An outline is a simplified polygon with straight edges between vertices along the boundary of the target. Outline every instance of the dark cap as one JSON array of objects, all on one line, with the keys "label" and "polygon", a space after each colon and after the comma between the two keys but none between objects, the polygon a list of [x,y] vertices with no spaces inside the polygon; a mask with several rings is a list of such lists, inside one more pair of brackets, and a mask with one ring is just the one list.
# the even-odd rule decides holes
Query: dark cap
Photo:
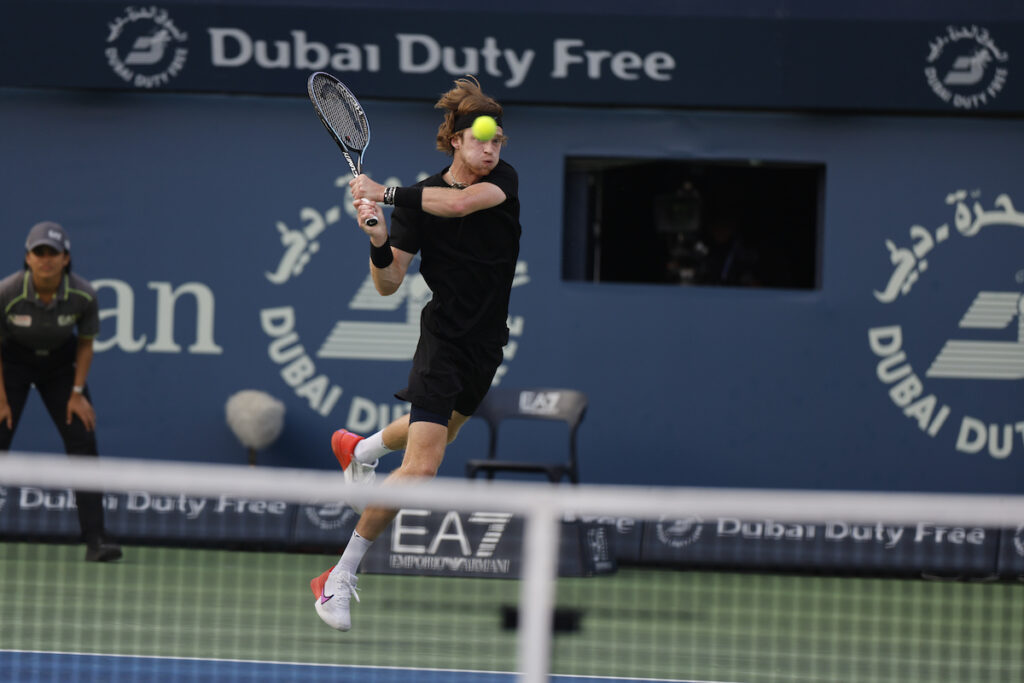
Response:
[{"label": "dark cap", "polygon": [[26,240],[26,250],[30,251],[36,247],[42,245],[49,246],[61,252],[70,252],[70,241],[65,231],[62,226],[54,222],[46,221],[35,224],[31,229]]}]

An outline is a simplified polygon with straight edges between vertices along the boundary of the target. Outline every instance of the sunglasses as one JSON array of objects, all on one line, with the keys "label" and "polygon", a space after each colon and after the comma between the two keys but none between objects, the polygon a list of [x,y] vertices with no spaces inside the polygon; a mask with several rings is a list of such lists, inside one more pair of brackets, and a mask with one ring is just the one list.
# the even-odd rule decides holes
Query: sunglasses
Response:
[{"label": "sunglasses", "polygon": [[49,246],[41,245],[36,247],[31,250],[32,254],[38,257],[54,256],[63,253]]}]

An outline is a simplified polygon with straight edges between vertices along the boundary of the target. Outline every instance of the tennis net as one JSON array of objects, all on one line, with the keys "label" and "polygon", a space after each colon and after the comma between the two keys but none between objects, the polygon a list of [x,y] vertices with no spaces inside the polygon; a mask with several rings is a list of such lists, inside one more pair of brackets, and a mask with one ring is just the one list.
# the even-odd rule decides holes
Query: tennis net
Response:
[{"label": "tennis net", "polygon": [[[496,683],[500,681],[713,681],[735,683],[786,681],[1020,681],[1024,672],[1024,497],[579,486],[439,479],[412,485],[346,489],[340,473],[104,458],[77,459],[41,454],[13,454],[0,458],[0,669],[20,681],[315,681]],[[360,602],[353,602],[353,630],[339,634],[318,621],[308,581],[334,564],[357,519],[345,503],[383,504],[403,510],[360,567]],[[83,562],[74,509],[74,490],[103,490],[109,532],[126,546],[124,560],[104,565]]]}]

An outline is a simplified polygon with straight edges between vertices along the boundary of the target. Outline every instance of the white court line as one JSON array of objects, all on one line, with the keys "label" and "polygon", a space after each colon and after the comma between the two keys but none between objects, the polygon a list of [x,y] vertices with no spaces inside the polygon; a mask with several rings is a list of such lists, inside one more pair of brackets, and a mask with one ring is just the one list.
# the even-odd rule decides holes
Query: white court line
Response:
[{"label": "white court line", "polygon": [[[115,653],[78,652],[64,651],[24,650],[0,648],[0,654],[21,654],[54,655],[73,657],[101,657],[131,659],[202,662],[230,664],[246,664],[280,666],[299,666],[304,667],[361,670],[378,670],[420,672],[435,674],[477,674],[491,676],[509,677],[516,676],[515,672],[459,669],[443,669],[371,665],[331,664],[267,660],[190,657],[178,657],[154,655],[134,655]],[[564,674],[550,674],[553,679],[567,679],[613,681],[624,683],[739,683],[741,682],[683,679],[628,678],[603,676]]]}]

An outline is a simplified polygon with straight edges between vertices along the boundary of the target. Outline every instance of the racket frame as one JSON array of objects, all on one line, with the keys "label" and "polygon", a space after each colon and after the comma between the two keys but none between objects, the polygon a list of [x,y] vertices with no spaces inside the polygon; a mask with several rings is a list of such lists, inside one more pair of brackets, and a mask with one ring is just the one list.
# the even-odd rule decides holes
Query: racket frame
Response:
[{"label": "racket frame", "polygon": [[[319,71],[311,74],[307,80],[307,93],[317,115],[321,122],[328,131],[340,149],[354,176],[362,175],[362,155],[369,144],[370,136],[370,127],[362,105],[347,86],[334,76],[326,72]],[[363,146],[359,148],[349,145],[335,129],[324,113],[322,103],[315,93],[314,86],[314,80],[326,78],[346,93],[366,131],[366,141]],[[365,222],[367,226],[375,226],[378,222],[376,217],[370,217]]]}]

